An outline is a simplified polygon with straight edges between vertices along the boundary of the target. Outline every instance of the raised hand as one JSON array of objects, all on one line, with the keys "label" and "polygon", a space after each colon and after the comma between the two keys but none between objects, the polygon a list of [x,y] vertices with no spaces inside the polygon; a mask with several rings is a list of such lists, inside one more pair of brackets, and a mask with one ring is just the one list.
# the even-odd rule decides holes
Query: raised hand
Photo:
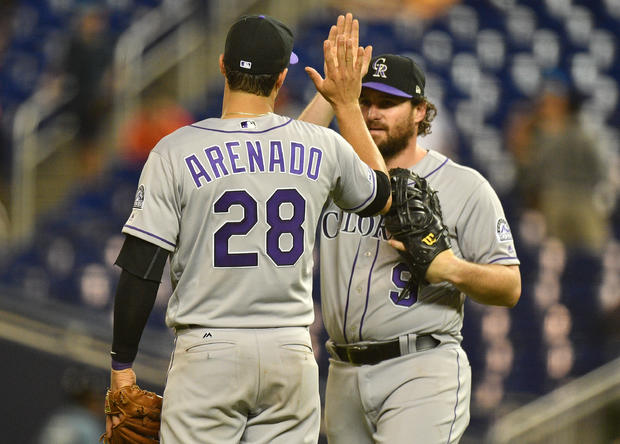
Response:
[{"label": "raised hand", "polygon": [[345,37],[344,33],[352,34],[353,24],[348,29],[346,25],[346,19],[342,25],[342,35],[335,35],[331,30],[328,39],[324,41],[325,73],[324,80],[315,69],[306,66],[306,71],[320,93],[333,107],[346,106],[357,103],[361,90],[361,79],[367,70],[372,54],[372,46],[367,46],[366,48],[358,47],[354,42],[357,37]]}]

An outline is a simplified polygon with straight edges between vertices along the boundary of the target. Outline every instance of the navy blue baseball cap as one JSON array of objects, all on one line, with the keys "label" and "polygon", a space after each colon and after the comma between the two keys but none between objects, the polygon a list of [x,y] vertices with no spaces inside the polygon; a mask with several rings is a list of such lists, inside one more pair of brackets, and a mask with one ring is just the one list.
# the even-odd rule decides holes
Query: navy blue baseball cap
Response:
[{"label": "navy blue baseball cap", "polygon": [[224,55],[224,63],[228,69],[253,74],[273,74],[281,72],[290,64],[298,63],[298,56],[292,52],[293,44],[293,33],[286,25],[271,17],[264,15],[247,15],[239,18],[230,28],[226,39]]},{"label": "navy blue baseball cap", "polygon": [[425,79],[424,73],[414,61],[408,57],[391,54],[385,54],[374,57],[371,61],[368,72],[362,80],[362,86],[368,88],[376,90],[392,95],[409,98],[418,97],[424,97]]}]

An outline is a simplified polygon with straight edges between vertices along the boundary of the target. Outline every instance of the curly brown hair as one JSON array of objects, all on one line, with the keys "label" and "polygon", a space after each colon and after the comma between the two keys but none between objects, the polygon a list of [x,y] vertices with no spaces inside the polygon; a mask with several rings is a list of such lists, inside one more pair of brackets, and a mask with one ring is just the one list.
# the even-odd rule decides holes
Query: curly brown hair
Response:
[{"label": "curly brown hair", "polygon": [[411,101],[414,108],[424,103],[426,104],[426,113],[424,119],[418,123],[418,136],[425,136],[431,133],[431,123],[437,115],[437,110],[436,106],[432,103],[425,97],[419,98],[412,98]]}]

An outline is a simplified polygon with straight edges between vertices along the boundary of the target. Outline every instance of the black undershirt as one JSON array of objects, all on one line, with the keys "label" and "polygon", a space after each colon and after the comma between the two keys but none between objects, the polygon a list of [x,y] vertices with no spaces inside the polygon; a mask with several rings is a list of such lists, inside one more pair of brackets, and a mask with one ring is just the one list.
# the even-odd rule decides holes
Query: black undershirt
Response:
[{"label": "black undershirt", "polygon": [[112,352],[112,360],[121,363],[129,363],[133,362],[137,353],[141,336],[154,304],[163,271],[169,252],[162,248],[143,240],[127,234],[127,236],[115,264],[123,268],[118,284],[114,302],[114,318]]}]

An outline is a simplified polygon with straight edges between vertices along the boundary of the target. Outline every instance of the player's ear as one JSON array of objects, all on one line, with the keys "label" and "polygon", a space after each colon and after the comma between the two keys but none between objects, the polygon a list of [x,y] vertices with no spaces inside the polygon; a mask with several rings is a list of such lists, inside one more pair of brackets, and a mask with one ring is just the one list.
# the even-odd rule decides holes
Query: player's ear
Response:
[{"label": "player's ear", "polygon": [[427,106],[426,101],[421,101],[423,102],[416,104],[418,105],[414,105],[413,112],[414,122],[417,123],[423,121],[426,115],[427,110]]},{"label": "player's ear", "polygon": [[279,75],[275,85],[277,90],[279,90],[282,86],[288,72],[288,68],[285,68]]},{"label": "player's ear", "polygon": [[226,73],[224,62],[223,60],[224,54],[220,54],[219,59],[219,66],[221,74],[225,76],[225,71]]}]

